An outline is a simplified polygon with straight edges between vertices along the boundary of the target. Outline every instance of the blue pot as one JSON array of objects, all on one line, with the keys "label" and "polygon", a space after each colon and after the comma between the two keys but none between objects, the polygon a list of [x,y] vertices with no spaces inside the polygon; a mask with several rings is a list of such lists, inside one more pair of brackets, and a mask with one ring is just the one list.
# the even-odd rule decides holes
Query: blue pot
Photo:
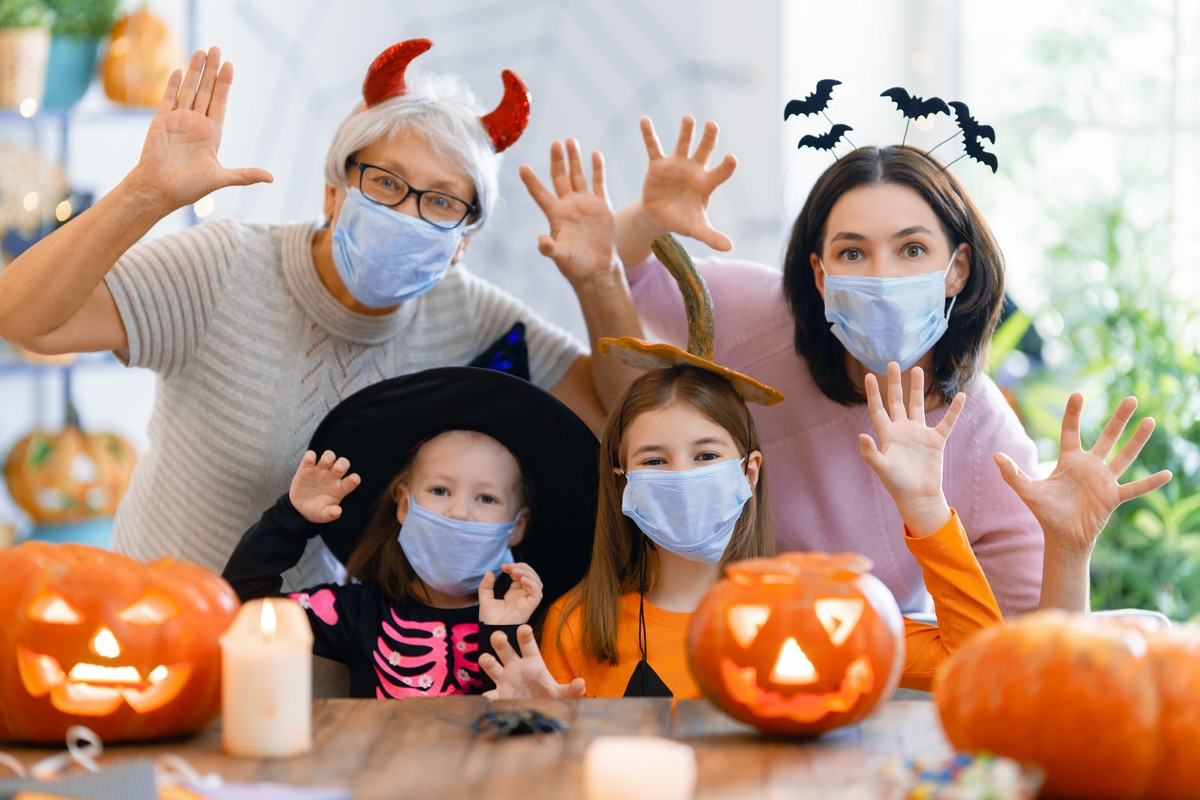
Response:
[{"label": "blue pot", "polygon": [[113,517],[101,517],[95,519],[73,523],[35,525],[29,533],[27,539],[58,543],[79,543],[107,549],[111,548],[113,529]]},{"label": "blue pot", "polygon": [[72,107],[83,97],[96,73],[98,49],[101,41],[101,37],[81,38],[54,35],[51,40],[43,102],[43,108],[64,109]]}]

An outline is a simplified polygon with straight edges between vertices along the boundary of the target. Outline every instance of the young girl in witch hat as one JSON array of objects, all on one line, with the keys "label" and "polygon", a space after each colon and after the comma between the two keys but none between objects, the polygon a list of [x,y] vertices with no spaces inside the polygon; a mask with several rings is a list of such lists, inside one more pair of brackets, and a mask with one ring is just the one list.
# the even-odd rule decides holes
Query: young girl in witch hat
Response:
[{"label": "young girl in witch hat", "polygon": [[[712,362],[711,302],[703,282],[683,250],[668,236],[656,240],[655,253],[679,281],[689,313],[689,352],[632,339],[601,340],[601,349],[649,372],[634,382],[611,412],[601,444],[600,500],[591,566],[585,580],[550,609],[538,647],[531,627],[518,630],[519,655],[507,641],[493,636],[496,657],[482,655],[480,663],[496,682],[495,697],[672,695],[682,700],[701,696],[687,665],[686,636],[691,613],[727,564],[740,558],[773,554],[775,546],[758,434],[744,401],[771,403],[783,399],[775,390]],[[939,663],[975,630],[1001,621],[1000,610],[957,517],[942,493],[942,453],[966,398],[960,392],[936,428],[925,425],[921,370],[915,368],[907,409],[898,364],[887,367],[886,404],[873,374],[866,378],[867,405],[880,443],[864,435],[859,442],[860,452],[893,498],[904,524],[900,537],[921,564],[941,625],[905,620],[906,653],[900,686],[927,690]],[[1079,490],[1090,480],[1109,471],[1103,459],[1119,437],[1133,409],[1120,409],[1091,453],[1070,481],[1044,484],[1044,500],[1065,513],[1086,515],[1098,501]],[[1142,425],[1114,462],[1123,471],[1148,438],[1150,429]],[[1078,403],[1064,424],[1064,445],[1072,424],[1077,435]]]},{"label": "young girl in witch hat", "polygon": [[585,574],[595,506],[597,442],[585,425],[567,407],[529,382],[491,370],[464,367],[435,369],[374,384],[344,400],[320,424],[288,490],[244,536],[223,573],[243,599],[279,593],[284,572],[296,563],[311,538],[320,535],[357,582],[320,585],[287,595],[305,606],[314,632],[314,653],[349,666],[351,696],[380,698],[478,693],[490,685],[478,669],[477,652],[493,629],[515,632],[516,624],[539,620],[542,602],[557,598]]}]

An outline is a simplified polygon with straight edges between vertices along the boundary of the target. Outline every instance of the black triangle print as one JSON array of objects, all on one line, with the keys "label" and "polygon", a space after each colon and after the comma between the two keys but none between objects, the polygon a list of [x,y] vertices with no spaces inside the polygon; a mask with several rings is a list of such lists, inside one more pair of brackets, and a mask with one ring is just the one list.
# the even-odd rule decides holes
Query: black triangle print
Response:
[{"label": "black triangle print", "polygon": [[673,693],[645,660],[640,660],[633,671],[624,693],[624,697],[673,697]]}]

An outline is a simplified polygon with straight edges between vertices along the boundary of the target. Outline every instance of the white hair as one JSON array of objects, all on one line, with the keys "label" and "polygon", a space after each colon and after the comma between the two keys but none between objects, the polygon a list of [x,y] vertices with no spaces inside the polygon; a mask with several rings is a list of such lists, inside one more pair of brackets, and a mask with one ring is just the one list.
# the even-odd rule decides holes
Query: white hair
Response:
[{"label": "white hair", "polygon": [[476,193],[477,215],[470,219],[463,232],[472,232],[482,227],[495,205],[498,193],[498,175],[501,158],[479,118],[483,111],[469,89],[453,76],[411,73],[406,75],[406,92],[367,109],[361,100],[339,127],[329,148],[325,170],[325,181],[332,186],[339,187],[348,184],[347,162],[356,152],[379,140],[403,131],[414,132],[423,136],[438,156],[471,177]]}]

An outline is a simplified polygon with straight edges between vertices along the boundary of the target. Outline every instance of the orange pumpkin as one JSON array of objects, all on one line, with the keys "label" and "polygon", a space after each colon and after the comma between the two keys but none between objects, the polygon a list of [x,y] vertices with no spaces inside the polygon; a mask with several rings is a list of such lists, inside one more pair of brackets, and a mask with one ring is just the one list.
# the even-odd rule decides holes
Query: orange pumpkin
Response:
[{"label": "orange pumpkin", "polygon": [[220,654],[217,638],[231,622],[239,603],[234,592],[222,578],[195,564],[165,559],[147,565],[113,552],[82,545],[27,542],[0,552],[0,694],[0,739],[61,744],[70,725],[83,724],[97,732],[105,742],[154,738],[194,731],[213,719],[220,710]]},{"label": "orange pumpkin", "polygon": [[106,95],[115,102],[137,107],[156,107],[161,102],[169,77],[183,62],[183,57],[169,28],[164,21],[150,13],[144,6],[120,18],[110,32],[110,42],[100,68]]},{"label": "orange pumpkin", "polygon": [[128,441],[112,433],[87,433],[76,425],[69,423],[62,431],[54,432],[36,430],[19,440],[11,450],[4,467],[4,475],[14,502],[27,512],[36,523],[65,523],[112,515],[129,483],[136,460],[136,451]]},{"label": "orange pumpkin", "polygon": [[1043,790],[1045,796],[1071,798],[1194,798],[1200,795],[1200,765],[1194,757],[1195,742],[1200,740],[1200,630],[1182,627],[1149,634],[1135,627],[1058,611],[1043,611],[978,633],[944,662],[935,683],[936,701],[947,737],[956,748],[969,751],[986,750],[1040,767],[1047,774]]},{"label": "orange pumpkin", "polygon": [[740,561],[728,567],[726,576],[709,590],[692,616],[688,634],[689,665],[701,690],[717,706],[731,716],[769,733],[810,736],[862,720],[890,695],[898,683],[904,659],[902,615],[888,589],[870,573],[870,560],[856,554],[831,555],[811,552]]}]

